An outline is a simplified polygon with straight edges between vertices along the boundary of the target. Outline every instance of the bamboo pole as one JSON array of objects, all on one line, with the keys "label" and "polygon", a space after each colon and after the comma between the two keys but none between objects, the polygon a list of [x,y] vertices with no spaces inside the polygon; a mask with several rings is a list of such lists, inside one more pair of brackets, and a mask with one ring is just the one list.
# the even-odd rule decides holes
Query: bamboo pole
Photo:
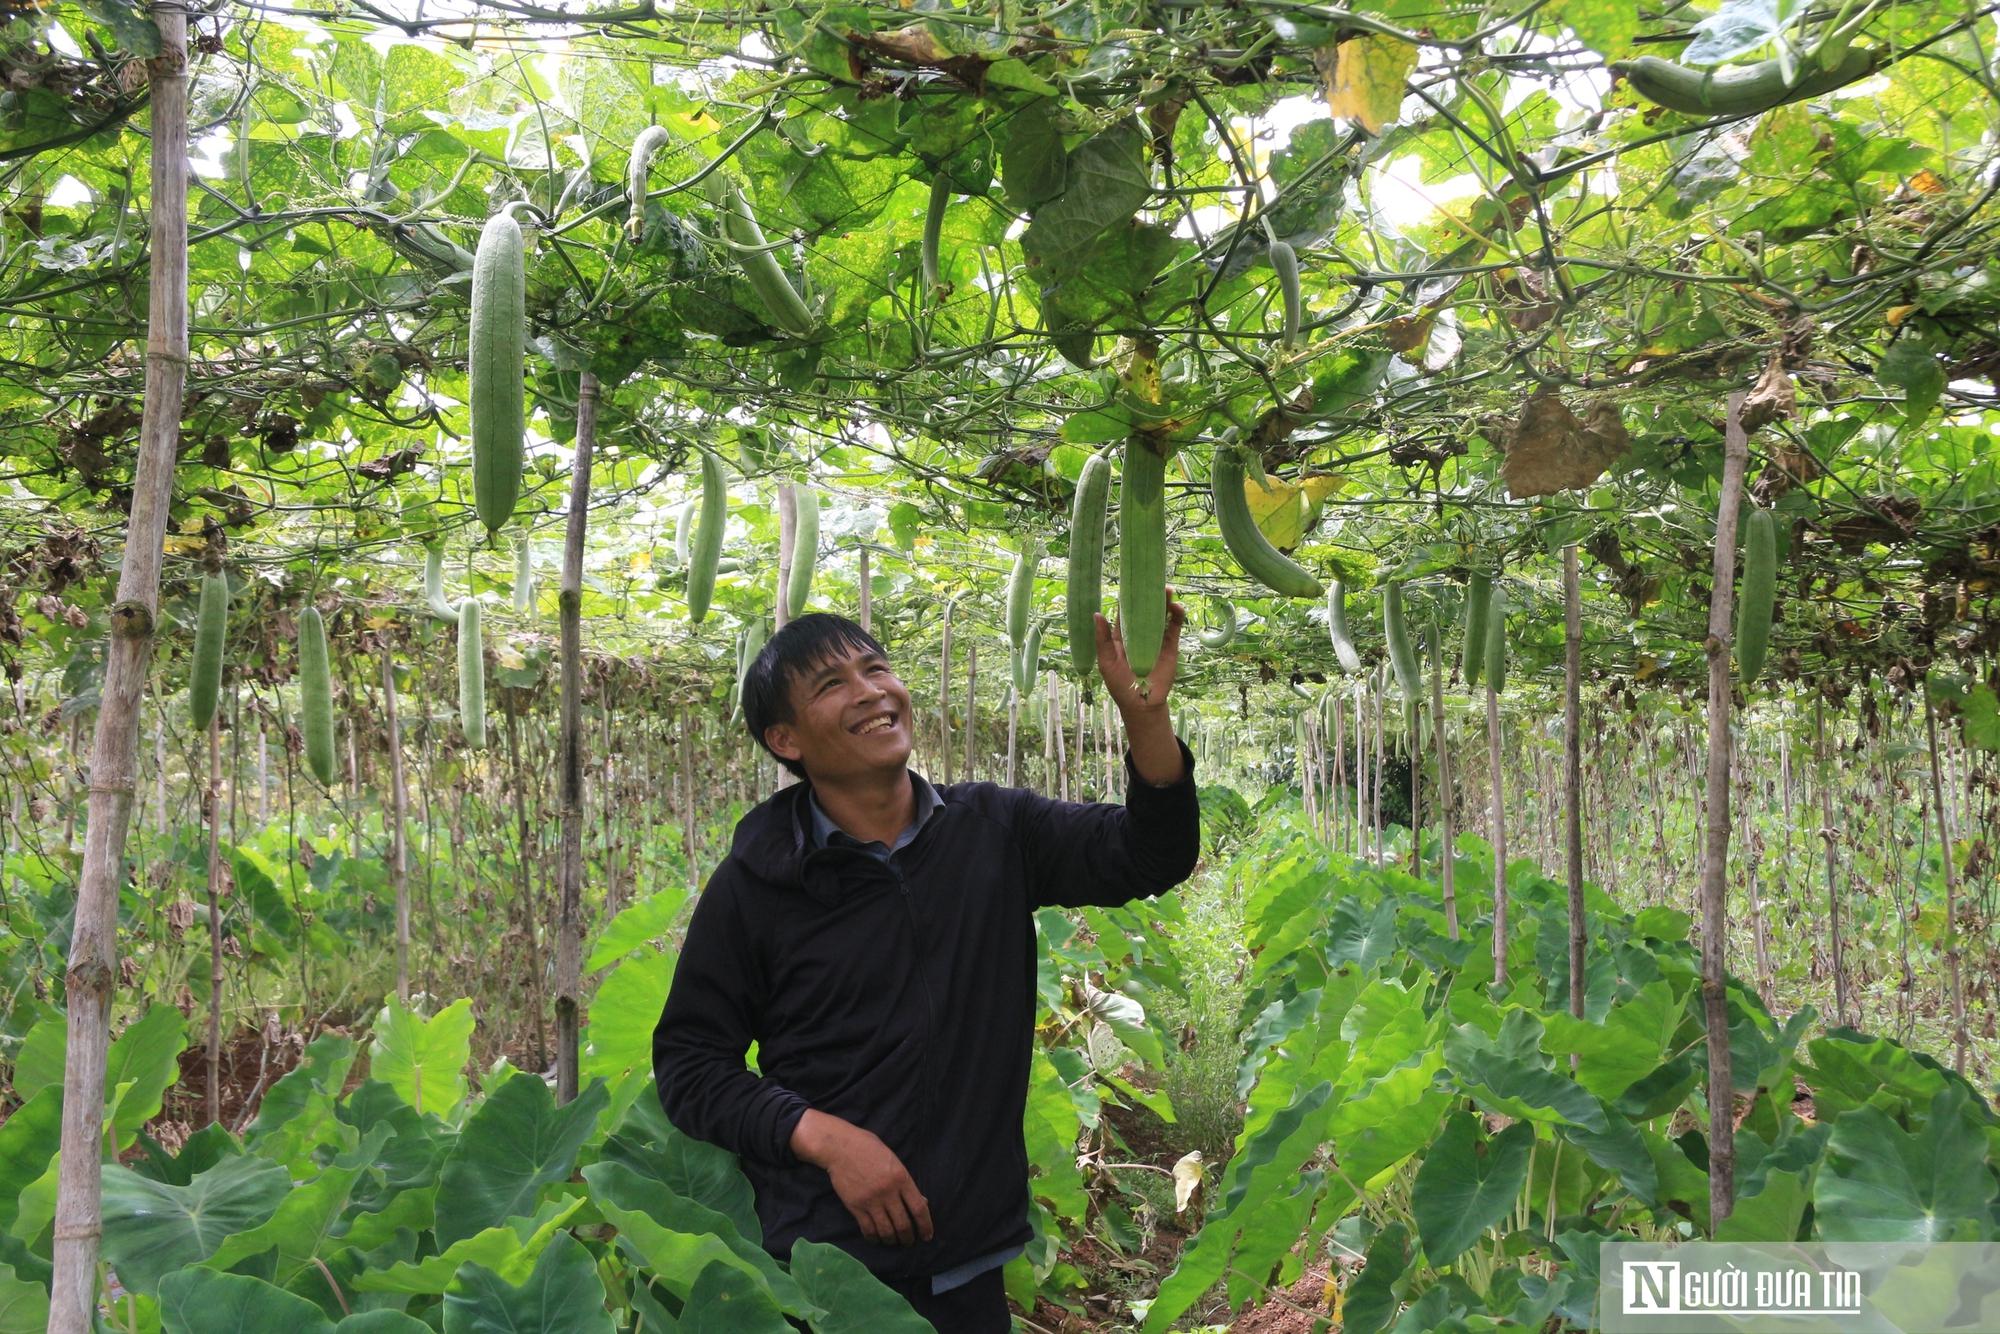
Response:
[{"label": "bamboo pole", "polygon": [[210,991],[206,1040],[206,1069],[205,1109],[209,1125],[221,1122],[220,1090],[222,993],[224,979],[219,900],[220,890],[219,809],[220,756],[219,709],[207,728],[208,784],[203,805],[207,828],[206,903],[208,916],[210,959]]},{"label": "bamboo pole", "polygon": [[862,545],[858,553],[859,612],[859,621],[863,632],[872,635],[872,601],[871,554],[868,546]]},{"label": "bamboo pole", "polygon": [[[579,1090],[580,1052],[583,810],[582,677],[580,614],[583,560],[587,531],[599,383],[594,375],[585,371],[579,381],[578,412],[559,597],[560,677],[558,780],[559,787],[558,918],[555,988],[558,1102],[567,1104]],[[615,800],[609,791],[601,795],[608,812]]]},{"label": "bamboo pole", "polygon": [[1968,1035],[1961,975],[1961,948],[1958,942],[1956,916],[1958,886],[1949,812],[1942,778],[1935,713],[1927,687],[1924,694],[1929,757],[1944,876],[1947,890],[1946,920],[1943,938],[1945,947],[1954,1027],[1954,1061],[1956,1073],[1965,1074]]},{"label": "bamboo pole", "polygon": [[1727,869],[1731,832],[1731,660],[1738,522],[1749,443],[1740,419],[1745,394],[1737,391],[1728,398],[1723,476],[1716,520],[1708,632],[1708,719],[1704,846],[1700,877],[1702,992],[1707,1025],[1710,1195],[1711,1229],[1719,1227],[1732,1211],[1734,1199],[1734,1103],[1726,989],[1727,919]]},{"label": "bamboo pole", "polygon": [[1437,760],[1438,784],[1436,803],[1439,812],[1441,841],[1440,856],[1441,891],[1449,938],[1456,941],[1460,934],[1455,888],[1453,836],[1453,783],[1445,726],[1442,681],[1445,669],[1442,657],[1441,633],[1434,619],[1428,628],[1430,654],[1432,745]]},{"label": "bamboo pole", "polygon": [[1581,1019],[1585,1014],[1587,938],[1583,884],[1581,789],[1581,712],[1580,708],[1581,638],[1580,587],[1577,544],[1571,543],[1562,548],[1562,571],[1565,613],[1564,770],[1564,820],[1568,909],[1570,1014]]},{"label": "bamboo pole", "polygon": [[102,1235],[102,1184],[98,1172],[104,1135],[104,1060],[109,1047],[112,992],[118,981],[118,896],[138,758],[138,723],[160,600],[160,563],[172,493],[188,356],[188,20],[182,5],[155,4],[161,53],[147,61],[152,145],[152,230],[146,323],[146,392],[116,604],[110,608],[110,632],[98,718],[90,750],[90,795],[66,983],[70,1026],[62,1077],[62,1167],[57,1177],[49,1334],[87,1334],[97,1313],[98,1241]]},{"label": "bamboo pole", "polygon": [[978,735],[977,712],[978,659],[976,638],[969,638],[967,651],[968,663],[968,677],[966,703],[964,777],[967,782],[976,782],[978,778],[977,761],[977,739]]},{"label": "bamboo pole", "polygon": [[1490,677],[1486,681],[1486,715],[1491,786],[1491,808],[1493,871],[1493,949],[1495,982],[1503,985],[1507,979],[1506,962],[1507,950],[1508,900],[1506,886],[1506,852],[1503,753],[1498,695]]},{"label": "bamboo pole", "polygon": [[390,872],[395,898],[397,996],[407,1006],[409,994],[410,902],[408,875],[406,823],[408,804],[400,722],[391,645],[385,636],[381,649],[384,705],[391,784]]},{"label": "bamboo pole", "polygon": [[110,1012],[117,975],[117,913],[127,831],[134,799],[140,704],[149,669],[188,358],[186,8],[162,3],[152,9],[162,48],[148,63],[152,204],[145,392],[131,504],[90,761],[87,824],[66,982],[68,1020],[58,1195],[53,1230],[50,1334],[87,1334],[95,1318],[101,1228],[101,1173],[103,1118]]}]

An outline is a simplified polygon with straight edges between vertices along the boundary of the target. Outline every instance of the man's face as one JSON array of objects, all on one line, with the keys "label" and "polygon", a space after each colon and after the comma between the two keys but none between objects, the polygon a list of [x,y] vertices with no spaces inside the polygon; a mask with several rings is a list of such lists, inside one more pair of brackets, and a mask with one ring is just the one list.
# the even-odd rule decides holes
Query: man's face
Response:
[{"label": "man's face", "polygon": [[771,725],[765,738],[776,755],[802,762],[816,783],[837,783],[845,778],[899,771],[906,765],[913,746],[910,695],[882,655],[862,649],[828,661],[791,681],[789,695],[794,722]]}]

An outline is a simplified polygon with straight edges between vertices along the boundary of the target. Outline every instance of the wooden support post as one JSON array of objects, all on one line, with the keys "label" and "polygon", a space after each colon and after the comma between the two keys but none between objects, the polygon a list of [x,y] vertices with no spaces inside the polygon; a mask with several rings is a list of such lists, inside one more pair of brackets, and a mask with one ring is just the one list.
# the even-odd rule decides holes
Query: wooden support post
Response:
[{"label": "wooden support post", "polygon": [[1568,899],[1570,1013],[1577,1018],[1584,1017],[1587,986],[1587,932],[1583,885],[1580,710],[1581,638],[1580,585],[1577,545],[1571,542],[1562,550],[1565,615],[1564,804],[1567,895]]},{"label": "wooden support post", "polygon": [[391,785],[390,832],[390,873],[394,895],[396,931],[396,985],[398,998],[407,1005],[409,998],[410,899],[408,878],[406,829],[407,793],[392,646],[385,635],[381,648],[383,693]]},{"label": "wooden support post", "polygon": [[[584,371],[579,382],[577,423],[558,605],[560,645],[560,690],[558,736],[558,805],[559,809],[558,906],[555,982],[558,1102],[567,1103],[577,1095],[580,1083],[583,787],[584,765],[581,710],[582,678],[580,615],[582,572],[587,531],[596,419],[601,387],[593,374]],[[608,790],[601,795],[608,813],[614,806],[614,796]]]},{"label": "wooden support post", "polygon": [[1727,870],[1731,833],[1730,763],[1731,759],[1732,640],[1738,524],[1749,445],[1740,419],[1745,393],[1732,393],[1728,400],[1723,474],[1715,530],[1707,651],[1709,673],[1705,827],[1700,882],[1702,931],[1702,992],[1707,1025],[1710,1194],[1711,1229],[1729,1217],[1734,1202],[1734,1102],[1726,988],[1727,950]]}]

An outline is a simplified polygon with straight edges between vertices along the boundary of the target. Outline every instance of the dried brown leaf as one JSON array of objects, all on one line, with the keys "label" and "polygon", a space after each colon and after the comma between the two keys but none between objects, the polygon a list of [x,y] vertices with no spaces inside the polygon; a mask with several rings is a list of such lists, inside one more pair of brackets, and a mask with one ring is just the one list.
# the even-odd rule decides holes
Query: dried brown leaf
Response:
[{"label": "dried brown leaf", "polygon": [[1776,421],[1789,419],[1796,414],[1797,400],[1795,386],[1783,367],[1781,357],[1774,356],[1768,363],[1761,377],[1744,402],[1740,419],[1745,432],[1754,432]]},{"label": "dried brown leaf", "polygon": [[1630,441],[1614,403],[1605,398],[1593,402],[1580,420],[1554,393],[1545,392],[1529,399],[1510,434],[1501,471],[1511,499],[1533,498],[1591,485],[1627,450]]}]

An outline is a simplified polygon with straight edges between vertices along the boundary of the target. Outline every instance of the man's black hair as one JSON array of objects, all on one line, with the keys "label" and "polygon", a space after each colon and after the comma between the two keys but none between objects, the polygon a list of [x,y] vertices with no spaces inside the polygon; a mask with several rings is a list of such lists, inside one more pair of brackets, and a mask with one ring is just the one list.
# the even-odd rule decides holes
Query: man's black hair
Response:
[{"label": "man's black hair", "polygon": [[772,753],[764,733],[771,726],[796,722],[789,691],[794,682],[829,663],[863,652],[888,657],[880,643],[857,623],[835,614],[811,613],[793,620],[771,637],[746,672],[742,690],[742,709],[751,737],[796,777],[805,778],[804,765]]}]

